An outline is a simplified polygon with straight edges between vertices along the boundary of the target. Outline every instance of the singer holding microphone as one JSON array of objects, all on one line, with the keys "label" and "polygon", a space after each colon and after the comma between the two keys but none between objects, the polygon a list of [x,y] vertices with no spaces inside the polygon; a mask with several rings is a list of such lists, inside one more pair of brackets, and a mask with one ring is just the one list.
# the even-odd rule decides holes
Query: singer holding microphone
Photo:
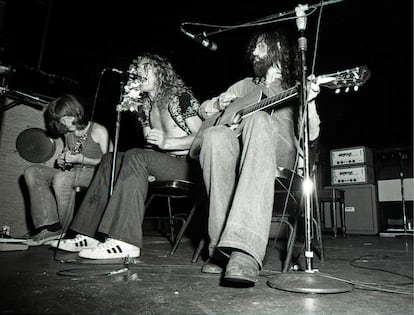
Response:
[{"label": "singer holding microphone", "polygon": [[128,70],[129,78],[125,88],[125,94],[117,110],[137,110],[146,142],[145,149],[138,148],[119,153],[116,160],[115,179],[112,195],[109,194],[112,160],[112,154],[106,154],[103,159],[80,207],[70,227],[76,234],[75,238],[52,242],[52,246],[71,252],[78,252],[81,258],[97,259],[130,258],[139,257],[141,253],[143,235],[142,230],[145,209],[144,205],[148,191],[148,178],[153,175],[157,180],[186,179],[195,180],[201,176],[198,163],[188,157],[189,148],[202,122],[198,114],[199,104],[192,92],[175,71],[172,65],[166,58],[153,54],[142,54],[132,61]]}]

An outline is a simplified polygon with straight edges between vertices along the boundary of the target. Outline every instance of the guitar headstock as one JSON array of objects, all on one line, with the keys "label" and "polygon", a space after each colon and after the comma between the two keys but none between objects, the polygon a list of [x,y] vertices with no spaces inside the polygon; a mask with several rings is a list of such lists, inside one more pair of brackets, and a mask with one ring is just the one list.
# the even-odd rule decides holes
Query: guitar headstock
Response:
[{"label": "guitar headstock", "polygon": [[317,80],[321,86],[327,87],[331,89],[334,89],[337,94],[343,89],[347,93],[351,87],[356,91],[358,90],[360,86],[364,85],[369,78],[371,74],[369,70],[366,65],[357,67],[341,71],[335,73],[318,76]]}]

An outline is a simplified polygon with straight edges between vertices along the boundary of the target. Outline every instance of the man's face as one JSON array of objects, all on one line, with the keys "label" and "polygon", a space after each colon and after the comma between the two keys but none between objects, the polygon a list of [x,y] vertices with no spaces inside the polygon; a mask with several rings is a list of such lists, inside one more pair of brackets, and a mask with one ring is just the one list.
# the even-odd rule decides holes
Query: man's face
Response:
[{"label": "man's face", "polygon": [[72,132],[76,130],[75,121],[75,117],[73,116],[64,116],[60,118],[59,122],[66,128],[66,132]]},{"label": "man's face", "polygon": [[266,74],[268,70],[273,64],[273,60],[269,57],[268,52],[268,47],[266,43],[265,43],[263,39],[259,38],[257,42],[256,46],[252,53],[254,57],[253,62],[253,66],[254,72],[257,77],[264,77]]},{"label": "man's face", "polygon": [[133,89],[137,89],[141,92],[151,92],[155,90],[156,86],[156,79],[153,68],[149,63],[143,63],[134,68],[130,72],[130,82],[129,86]]}]

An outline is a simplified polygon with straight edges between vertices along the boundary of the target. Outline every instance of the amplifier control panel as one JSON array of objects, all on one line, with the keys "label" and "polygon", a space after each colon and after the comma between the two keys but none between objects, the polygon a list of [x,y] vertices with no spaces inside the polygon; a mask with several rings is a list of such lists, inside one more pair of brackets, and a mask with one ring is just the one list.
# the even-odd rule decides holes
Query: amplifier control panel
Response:
[{"label": "amplifier control panel", "polygon": [[374,171],[373,167],[366,166],[367,165],[347,167],[335,168],[331,168],[331,185],[340,185],[361,184],[374,183]]},{"label": "amplifier control panel", "polygon": [[349,165],[364,164],[368,165],[373,166],[373,155],[372,150],[364,146],[354,147],[346,148],[331,150],[330,158],[331,165],[332,167]]}]

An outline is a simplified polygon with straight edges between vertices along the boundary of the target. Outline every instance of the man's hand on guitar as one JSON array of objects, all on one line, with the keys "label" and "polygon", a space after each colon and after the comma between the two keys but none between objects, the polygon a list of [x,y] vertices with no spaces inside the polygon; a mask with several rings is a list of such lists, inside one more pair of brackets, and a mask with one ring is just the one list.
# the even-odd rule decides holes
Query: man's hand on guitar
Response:
[{"label": "man's hand on guitar", "polygon": [[76,153],[74,154],[70,151],[66,151],[68,152],[64,153],[64,161],[67,163],[75,164],[78,163],[82,163],[84,159],[84,158],[83,154],[79,153]]},{"label": "man's hand on guitar", "polygon": [[310,75],[308,78],[308,99],[307,97],[308,102],[311,102],[315,100],[320,91],[319,81],[316,79],[314,75]]},{"label": "man's hand on guitar", "polygon": [[308,77],[308,106],[309,128],[309,138],[312,142],[319,136],[320,130],[320,119],[316,107],[315,100],[320,91],[320,83],[318,79],[317,80],[313,74]]},{"label": "man's hand on guitar", "polygon": [[61,153],[58,157],[56,161],[57,165],[61,168],[63,168],[65,163],[65,159],[64,158],[65,154],[63,153]]},{"label": "man's hand on guitar", "polygon": [[79,153],[72,154],[74,153],[70,151],[65,151],[60,154],[57,159],[56,162],[59,168],[63,170],[69,170],[72,168],[73,164],[81,164],[83,163],[85,158],[83,154]]},{"label": "man's hand on guitar", "polygon": [[236,97],[233,93],[225,92],[221,94],[220,95],[217,100],[217,104],[218,108],[220,111],[225,109]]}]

